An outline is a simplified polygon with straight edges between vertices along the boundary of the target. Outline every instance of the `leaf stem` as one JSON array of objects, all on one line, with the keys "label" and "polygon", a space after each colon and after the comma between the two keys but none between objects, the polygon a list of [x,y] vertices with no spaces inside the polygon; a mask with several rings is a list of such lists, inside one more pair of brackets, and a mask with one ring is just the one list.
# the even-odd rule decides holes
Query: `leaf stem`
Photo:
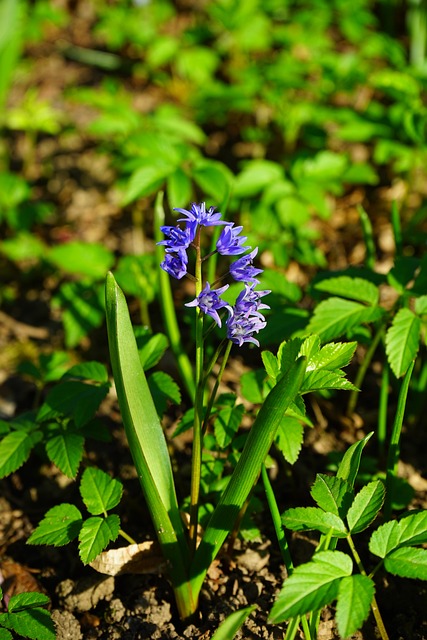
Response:
[{"label": "leaf stem", "polygon": [[130,536],[127,533],[121,529],[119,529],[119,535],[120,535],[130,544],[137,544],[137,542]]},{"label": "leaf stem", "polygon": [[357,389],[351,391],[351,392],[347,408],[347,415],[351,416],[355,409],[358,397],[358,395],[368,368],[371,362],[378,345],[384,333],[385,327],[384,323],[381,323],[367,351],[359,368],[355,379],[354,384]]},{"label": "leaf stem", "polygon": [[290,576],[294,568],[282,522],[279,510],[272,486],[266,469],[265,464],[263,464],[261,469],[264,486],[268,504],[271,514],[279,546],[287,571]]}]

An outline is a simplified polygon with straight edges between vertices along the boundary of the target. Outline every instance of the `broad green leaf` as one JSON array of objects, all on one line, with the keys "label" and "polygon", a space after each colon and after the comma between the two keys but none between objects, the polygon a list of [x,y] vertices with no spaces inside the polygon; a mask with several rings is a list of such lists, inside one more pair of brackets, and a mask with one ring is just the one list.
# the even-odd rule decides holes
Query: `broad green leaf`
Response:
[{"label": "broad green leaf", "polygon": [[390,521],[379,527],[372,535],[369,544],[369,548],[372,553],[382,558],[384,558],[396,549],[400,547],[413,545],[427,543],[427,509],[402,518],[400,521]]},{"label": "broad green leaf", "polygon": [[321,509],[334,514],[340,517],[345,517],[350,502],[352,498],[353,492],[351,488],[347,482],[341,478],[321,474],[317,474],[315,482],[311,489],[311,495]]},{"label": "broad green leaf", "polygon": [[418,315],[422,316],[427,314],[427,295],[423,295],[415,299],[415,311]]},{"label": "broad green leaf", "polygon": [[387,570],[394,575],[406,578],[411,578],[423,580],[427,580],[427,550],[418,548],[407,547],[403,547],[394,551],[385,558],[384,565]]},{"label": "broad green leaf", "polygon": [[34,445],[34,441],[30,434],[23,431],[12,431],[1,440],[0,445],[0,479],[11,474],[24,464],[29,457],[31,450]]},{"label": "broad green leaf", "polygon": [[372,436],[374,432],[370,432],[369,434],[359,441],[350,446],[348,450],[345,453],[342,459],[337,472],[337,477],[346,481],[352,489],[359,469],[361,456],[363,449],[368,441]]},{"label": "broad green leaf", "polygon": [[236,177],[233,190],[233,196],[239,198],[245,198],[254,196],[269,185],[279,180],[283,177],[283,170],[281,166],[274,162],[266,160],[252,160],[247,163],[242,171]]},{"label": "broad green leaf", "polygon": [[120,517],[116,514],[111,514],[105,518],[97,517],[90,517],[82,525],[79,535],[79,554],[82,561],[85,564],[92,562],[106,547],[110,541],[116,540],[119,534],[120,524]]},{"label": "broad green leaf", "polygon": [[340,277],[326,278],[314,284],[314,289],[341,297],[346,298],[360,302],[364,302],[370,305],[377,305],[379,297],[379,290],[377,286],[369,281],[359,277],[339,276]]},{"label": "broad green leaf", "polygon": [[77,433],[64,430],[59,433],[48,440],[46,444],[46,452],[49,458],[67,477],[72,478],[76,476],[83,454],[85,438],[81,435]]},{"label": "broad green leaf", "polygon": [[150,375],[147,381],[157,412],[161,417],[165,412],[169,401],[179,405],[181,401],[181,395],[180,388],[170,375],[162,371],[156,371]]},{"label": "broad green leaf", "polygon": [[419,348],[421,321],[409,308],[401,308],[394,318],[391,325],[386,334],[386,353],[391,369],[398,378],[404,375],[409,365],[415,358]]},{"label": "broad green leaf", "polygon": [[52,299],[52,306],[62,309],[62,320],[65,331],[65,341],[68,348],[74,347],[91,331],[101,325],[104,317],[104,310],[101,299],[102,287],[98,284],[79,281],[77,282],[66,282],[62,284],[59,290]]},{"label": "broad green leaf", "polygon": [[270,391],[258,414],[248,434],[243,451],[239,458],[237,465],[210,519],[201,542],[196,551],[194,559],[190,569],[190,578],[195,594],[199,591],[209,566],[221,547],[228,534],[232,529],[242,507],[259,476],[262,465],[269,451],[283,416],[287,409],[298,393],[304,375],[306,364],[305,358],[300,358]]},{"label": "broad green leaf", "polygon": [[345,537],[347,533],[346,527],[342,519],[333,513],[323,511],[323,509],[315,507],[302,507],[300,508],[292,508],[285,511],[282,517],[282,521],[284,526],[294,531],[304,531],[317,530],[324,534],[331,532],[334,537]]},{"label": "broad green leaf", "polygon": [[335,371],[320,369],[318,370],[310,371],[306,376],[300,393],[307,393],[313,391],[324,389],[347,390],[355,390],[356,388],[352,383],[345,378],[345,373],[339,370]]},{"label": "broad green leaf", "polygon": [[37,592],[23,592],[25,593],[14,594],[10,599],[8,605],[8,613],[15,613],[22,610],[36,606],[42,606],[50,603],[50,599],[47,595]]},{"label": "broad green leaf", "polygon": [[278,361],[280,370],[282,375],[286,373],[290,368],[293,364],[300,353],[303,342],[302,338],[294,338],[287,341],[282,342],[279,347],[277,354]]},{"label": "broad green leaf", "polygon": [[268,375],[275,381],[279,373],[279,368],[277,359],[275,355],[269,351],[262,351],[261,355],[264,366]]},{"label": "broad green leaf", "polygon": [[49,611],[39,607],[22,611],[18,613],[10,613],[0,614],[0,624],[15,632],[19,635],[34,640],[55,640],[56,636],[56,630]]},{"label": "broad green leaf", "polygon": [[143,369],[146,371],[158,364],[169,344],[167,337],[164,334],[160,333],[150,336],[145,339],[141,340],[136,332],[136,337],[139,355]]},{"label": "broad green leaf", "polygon": [[[0,628],[0,640],[13,640],[13,636],[12,636],[11,632],[4,628]],[[2,621],[1,615],[6,616],[9,614],[1,614],[0,617],[0,623],[1,625]]]},{"label": "broad green leaf", "polygon": [[404,293],[410,281],[414,279],[415,274],[420,264],[419,259],[413,256],[400,256],[395,259],[395,263],[393,267],[389,272],[387,276],[388,283],[400,293]]},{"label": "broad green leaf", "polygon": [[266,376],[266,372],[263,370],[252,370],[242,375],[240,380],[241,384],[241,393],[245,399],[254,404],[261,404],[264,399],[264,383]]},{"label": "broad green leaf", "polygon": [[107,271],[114,264],[114,254],[102,244],[74,241],[55,246],[48,251],[45,257],[56,266],[66,272],[69,273],[82,275],[92,279],[102,279]]},{"label": "broad green leaf", "polygon": [[346,638],[358,631],[369,615],[371,603],[375,593],[375,586],[373,581],[367,576],[357,574],[343,578],[340,583],[337,602],[336,619],[341,638]]},{"label": "broad green leaf", "polygon": [[28,544],[42,544],[60,546],[67,544],[77,537],[80,531],[83,521],[81,513],[74,505],[65,503],[50,509],[27,541]]},{"label": "broad green leaf", "polygon": [[270,616],[270,623],[280,623],[292,617],[303,615],[311,611],[319,610],[337,598],[341,579],[351,575],[353,566],[352,560],[348,555],[338,551],[324,551],[316,554],[313,560],[297,567],[286,581],[272,609]]},{"label": "broad green leaf", "polygon": [[189,560],[189,552],[177,501],[170,459],[166,442],[141,364],[125,298],[110,272],[106,281],[106,309],[108,336],[111,361],[118,398],[129,446],[159,541],[169,565],[169,574],[174,585],[184,584],[188,579],[186,565]]},{"label": "broad green leaf", "polygon": [[237,632],[242,626],[247,618],[257,607],[257,605],[253,605],[234,612],[226,618],[212,636],[211,640],[232,640]]},{"label": "broad green leaf", "polygon": [[72,378],[96,382],[103,384],[108,383],[109,378],[106,366],[99,362],[95,361],[88,362],[82,362],[70,368],[63,374],[62,379],[65,380]]},{"label": "broad green leaf", "polygon": [[347,513],[347,521],[349,529],[352,534],[361,532],[371,524],[375,519],[384,502],[385,490],[383,483],[380,480],[371,482],[362,488],[355,498]]},{"label": "broad green leaf", "polygon": [[192,190],[191,181],[185,172],[179,167],[167,177],[167,195],[170,208],[179,207],[183,209],[191,199]]},{"label": "broad green leaf", "polygon": [[175,167],[171,164],[165,164],[161,162],[157,163],[148,163],[138,168],[131,176],[123,196],[123,205],[127,205],[140,198],[151,194],[157,191],[168,176],[175,171]]},{"label": "broad green leaf", "polygon": [[192,176],[197,185],[208,195],[213,198],[219,203],[226,202],[228,199],[233,180],[233,175],[226,165],[217,161],[204,159],[195,164],[192,170]]},{"label": "broad green leaf", "polygon": [[117,281],[125,293],[134,296],[139,300],[146,303],[150,303],[155,299],[158,283],[157,273],[158,269],[158,263],[154,254],[150,254],[146,253],[141,255],[128,255],[122,256],[119,260],[115,273]]},{"label": "broad green leaf", "polygon": [[302,446],[303,438],[303,424],[299,419],[289,416],[284,416],[278,428],[275,440],[276,445],[283,455],[286,461],[290,464],[294,464],[298,458]]},{"label": "broad green leaf", "polygon": [[320,369],[335,370],[347,366],[351,360],[357,346],[357,342],[350,342],[346,343],[329,343],[325,345],[320,349],[314,350],[308,360],[307,370],[316,369]]},{"label": "broad green leaf", "polygon": [[71,381],[62,382],[51,389],[48,393],[37,415],[37,422],[43,422],[50,419],[63,416],[72,417],[77,427],[81,427],[91,419],[108,393],[109,385],[95,385],[73,380]]},{"label": "broad green leaf", "polygon": [[107,473],[94,467],[88,467],[84,472],[80,484],[80,491],[83,501],[89,512],[93,515],[97,515],[102,514],[117,506],[121,499],[123,491],[122,483],[118,480],[110,477]]},{"label": "broad green leaf", "polygon": [[240,425],[244,412],[244,407],[242,403],[233,407],[228,406],[219,411],[214,421],[214,431],[216,440],[220,448],[226,448],[230,444],[236,433]]},{"label": "broad green leaf", "polygon": [[307,332],[319,334],[323,342],[327,342],[343,335],[362,324],[372,322],[379,319],[384,312],[380,307],[372,306],[367,307],[360,303],[335,297],[332,297],[322,302],[315,308],[314,313],[307,327]]}]

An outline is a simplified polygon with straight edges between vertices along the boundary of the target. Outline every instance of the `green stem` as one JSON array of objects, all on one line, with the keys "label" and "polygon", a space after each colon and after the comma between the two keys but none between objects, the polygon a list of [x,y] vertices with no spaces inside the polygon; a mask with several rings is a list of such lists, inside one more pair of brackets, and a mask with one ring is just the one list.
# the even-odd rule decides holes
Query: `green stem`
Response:
[{"label": "green stem", "polygon": [[294,568],[282,522],[279,510],[272,486],[264,463],[261,469],[264,486],[268,504],[272,518],[275,531],[279,545],[280,550],[287,570],[288,575],[291,575]]},{"label": "green stem", "polygon": [[206,412],[204,418],[202,432],[205,433],[207,428],[208,423],[212,409],[222,377],[233,344],[231,340],[229,340],[226,348],[218,374],[216,378],[215,384],[210,396],[208,403]]},{"label": "green stem", "polygon": [[317,633],[313,636],[312,636],[308,621],[306,615],[302,615],[301,618],[301,622],[303,629],[305,640],[311,640],[317,637]]},{"label": "green stem", "polygon": [[119,535],[120,535],[130,544],[137,544],[135,540],[124,531],[121,529],[119,529]]},{"label": "green stem", "polygon": [[377,330],[372,341],[358,370],[354,384],[358,388],[351,392],[347,409],[347,415],[351,416],[355,409],[358,397],[358,395],[368,368],[371,362],[378,345],[384,333],[385,325],[382,323]]},{"label": "green stem", "polygon": [[411,376],[416,362],[412,361],[403,379],[399,394],[397,408],[391,436],[387,462],[386,485],[386,496],[384,508],[384,514],[386,521],[390,518],[392,509],[394,481],[397,475],[397,470],[400,453],[400,439],[407,398]]},{"label": "green stem", "polygon": [[358,212],[360,217],[364,239],[365,243],[366,251],[365,263],[368,268],[373,270],[375,266],[375,245],[372,225],[368,215],[362,206],[358,206]]},{"label": "green stem", "polygon": [[[382,640],[389,640],[389,637],[385,628],[378,606],[375,596],[371,600],[371,608]],[[359,555],[356,549],[350,533],[347,536],[347,541],[350,547],[353,556],[361,574],[367,577],[366,571],[365,571]]]},{"label": "green stem", "polygon": [[[198,306],[196,312],[196,395],[193,430],[193,443],[191,477],[190,504],[190,523],[189,530],[190,552],[193,556],[196,549],[197,543],[198,511],[199,504],[201,473],[202,449],[203,398],[204,392],[203,358],[204,352],[203,335],[204,315]],[[200,240],[200,226],[197,231],[194,242],[196,250],[196,263],[195,267],[196,285],[196,298],[201,292],[203,287],[202,280],[202,264]]]},{"label": "green stem", "polygon": [[290,619],[286,632],[286,634],[284,640],[294,640],[299,628],[300,617],[298,616]]},{"label": "green stem", "polygon": [[381,383],[378,418],[378,429],[377,434],[378,440],[379,458],[382,464],[384,458],[386,437],[387,437],[387,416],[388,406],[389,384],[389,366],[387,361],[385,361],[383,366]]},{"label": "green stem", "polygon": [[[171,348],[176,360],[179,372],[186,389],[192,401],[195,399],[196,389],[194,382],[194,375],[192,365],[184,348],[180,331],[176,315],[169,276],[163,269],[159,269],[160,296],[159,297],[164,324]],[[164,224],[163,193],[160,191],[156,199],[155,210],[155,238],[156,242],[162,241],[162,234],[159,227]],[[163,259],[163,250],[161,246],[156,245],[156,253],[159,264]]]}]

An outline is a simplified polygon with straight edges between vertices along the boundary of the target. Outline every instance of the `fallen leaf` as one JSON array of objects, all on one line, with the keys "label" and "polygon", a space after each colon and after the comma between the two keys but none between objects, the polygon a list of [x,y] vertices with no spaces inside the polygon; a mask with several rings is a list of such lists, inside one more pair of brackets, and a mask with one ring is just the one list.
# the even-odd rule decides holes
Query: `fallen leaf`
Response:
[{"label": "fallen leaf", "polygon": [[142,543],[130,545],[116,549],[112,549],[101,553],[89,565],[98,572],[112,576],[129,573],[137,574],[152,573],[160,573],[166,565],[166,563],[161,551],[160,545],[154,541],[147,541]]}]

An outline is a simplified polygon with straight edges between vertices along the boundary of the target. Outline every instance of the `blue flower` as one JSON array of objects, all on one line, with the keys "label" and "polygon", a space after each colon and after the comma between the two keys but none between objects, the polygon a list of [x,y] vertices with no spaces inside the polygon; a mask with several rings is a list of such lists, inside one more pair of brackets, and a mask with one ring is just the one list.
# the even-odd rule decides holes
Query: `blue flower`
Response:
[{"label": "blue flower", "polygon": [[164,245],[166,252],[177,252],[182,250],[186,250],[194,239],[194,235],[189,227],[182,229],[178,226],[161,226],[161,231],[166,235],[166,239],[157,243],[159,245]]},{"label": "blue flower", "polygon": [[264,270],[253,267],[253,260],[257,253],[259,248],[255,248],[251,253],[243,256],[230,265],[230,273],[235,280],[239,281],[256,283],[260,282],[255,278]]},{"label": "blue flower", "polygon": [[253,334],[258,332],[266,326],[266,322],[262,314],[255,312],[254,314],[242,313],[230,315],[226,322],[227,330],[227,338],[237,345],[242,346],[244,342],[249,342],[259,346],[259,341],[253,337]]},{"label": "blue flower", "polygon": [[173,277],[177,279],[181,279],[187,272],[187,267],[188,259],[185,251],[179,250],[176,255],[172,253],[166,253],[164,261],[160,265],[162,269],[168,273]]},{"label": "blue flower", "polygon": [[246,313],[252,314],[263,309],[270,309],[270,307],[264,303],[261,302],[260,299],[272,292],[269,290],[258,291],[254,289],[256,285],[254,282],[252,285],[245,284],[245,289],[238,295],[234,308],[234,313],[237,314]]},{"label": "blue flower", "polygon": [[186,304],[185,306],[194,307],[198,306],[204,313],[211,316],[220,328],[222,324],[218,312],[221,308],[227,308],[230,313],[232,313],[232,308],[223,300],[219,296],[228,289],[229,285],[227,285],[215,290],[211,288],[209,283],[206,283],[206,285],[200,294],[192,301]]},{"label": "blue flower", "polygon": [[187,217],[178,219],[180,221],[186,221],[188,227],[195,231],[198,224],[202,226],[211,226],[227,224],[229,223],[221,220],[222,213],[215,211],[216,207],[210,207],[208,211],[206,211],[206,206],[204,202],[200,203],[201,204],[192,203],[190,210],[175,208],[174,210],[185,215]]},{"label": "blue flower", "polygon": [[243,253],[250,248],[241,246],[248,238],[243,236],[238,237],[243,228],[242,226],[234,227],[234,224],[227,224],[222,231],[217,242],[216,247],[217,251],[222,255],[238,255]]}]

